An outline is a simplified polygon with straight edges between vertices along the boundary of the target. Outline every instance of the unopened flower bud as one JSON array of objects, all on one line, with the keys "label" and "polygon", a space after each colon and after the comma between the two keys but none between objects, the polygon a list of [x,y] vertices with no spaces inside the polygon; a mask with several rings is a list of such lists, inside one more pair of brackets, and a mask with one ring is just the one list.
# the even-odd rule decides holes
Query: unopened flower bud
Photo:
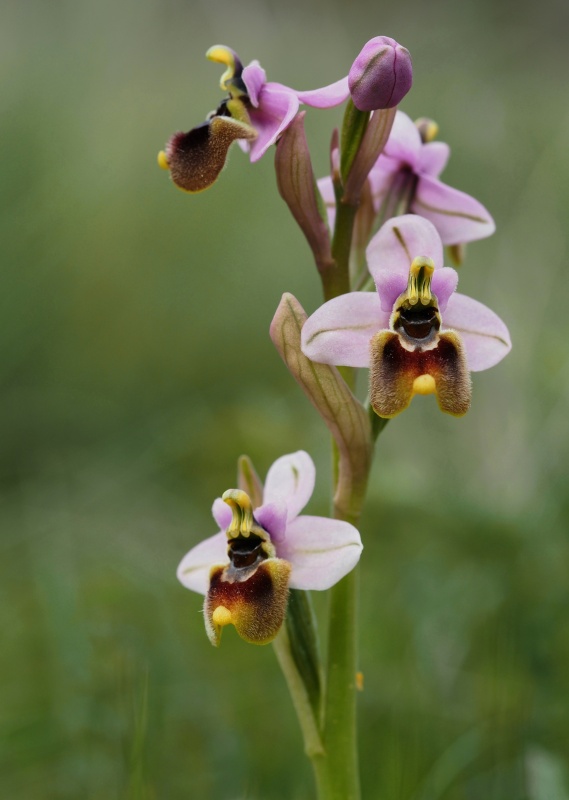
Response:
[{"label": "unopened flower bud", "polygon": [[370,111],[395,107],[408,92],[412,84],[412,65],[409,51],[388,36],[379,36],[368,41],[354,62],[349,73],[349,88],[355,106],[361,111]]}]

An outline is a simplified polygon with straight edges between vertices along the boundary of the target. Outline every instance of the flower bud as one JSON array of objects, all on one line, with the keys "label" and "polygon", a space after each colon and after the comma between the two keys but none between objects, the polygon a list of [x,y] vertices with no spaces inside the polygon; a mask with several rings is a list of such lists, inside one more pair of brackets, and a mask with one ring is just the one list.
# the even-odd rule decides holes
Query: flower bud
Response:
[{"label": "flower bud", "polygon": [[412,65],[409,51],[390,37],[380,36],[368,41],[354,62],[349,73],[349,88],[355,106],[361,111],[370,111],[395,107],[408,92],[412,84]]}]

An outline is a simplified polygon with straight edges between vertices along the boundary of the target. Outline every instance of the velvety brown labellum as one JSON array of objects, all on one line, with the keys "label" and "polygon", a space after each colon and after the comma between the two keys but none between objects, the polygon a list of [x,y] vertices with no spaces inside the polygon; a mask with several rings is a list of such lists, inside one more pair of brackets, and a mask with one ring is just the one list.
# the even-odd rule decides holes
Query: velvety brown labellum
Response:
[{"label": "velvety brown labellum", "polygon": [[211,572],[209,590],[205,600],[204,613],[206,629],[211,642],[217,646],[220,640],[221,632],[220,626],[215,624],[213,617],[215,610],[221,606],[231,613],[231,622],[241,637],[250,643],[263,644],[271,642],[276,636],[284,621],[288,598],[288,586],[291,569],[291,565],[283,559],[271,558],[261,562],[253,573],[244,581],[236,580],[232,581],[226,580],[227,567],[214,567]]},{"label": "velvety brown labellum", "polygon": [[169,141],[166,148],[166,154],[172,179],[179,188],[192,193],[203,191],[214,183],[225,164],[229,147],[237,139],[253,140],[257,136],[256,131],[247,124],[226,116],[214,116],[212,119],[194,128],[187,133],[177,133]]},{"label": "velvety brown labellum", "polygon": [[415,392],[413,386],[416,379],[423,375],[430,375],[434,379],[438,404],[442,411],[457,416],[463,416],[470,408],[471,392],[471,383],[462,341],[456,332],[449,331],[439,334],[436,346],[423,350],[418,347],[412,350],[403,347],[399,334],[391,331],[380,331],[371,341],[370,399],[372,407],[380,417],[392,418],[408,407]]}]

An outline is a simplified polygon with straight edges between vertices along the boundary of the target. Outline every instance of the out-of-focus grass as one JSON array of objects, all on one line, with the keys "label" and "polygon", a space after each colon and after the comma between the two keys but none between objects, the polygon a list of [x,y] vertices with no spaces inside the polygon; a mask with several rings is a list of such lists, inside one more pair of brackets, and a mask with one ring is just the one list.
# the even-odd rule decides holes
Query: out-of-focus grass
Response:
[{"label": "out-of-focus grass", "polygon": [[[430,400],[418,401],[383,433],[363,522],[361,663],[366,685],[359,704],[365,797],[399,800],[566,800],[568,767],[567,484],[569,373],[567,303],[568,116],[562,88],[566,73],[563,7],[480,3],[393,6],[322,4],[138,2],[8,4],[0,37],[3,74],[2,283],[0,323],[0,528],[0,616],[4,640],[0,653],[0,778],[3,797],[50,799],[171,798],[302,800],[313,795],[296,725],[271,649],[247,647],[229,630],[219,652],[210,648],[203,632],[199,599],[175,584],[174,569],[183,552],[214,529],[208,511],[213,498],[233,483],[236,456],[247,451],[263,473],[277,456],[301,447],[312,453],[320,473],[311,512],[326,513],[329,458],[324,429],[272,350],[266,331],[282,290],[294,291],[310,311],[319,303],[318,285],[306,249],[275,189],[271,155],[252,168],[236,149],[217,187],[192,199],[176,191],[155,165],[155,154],[171,131],[197,124],[218,99],[218,68],[202,60],[204,49],[218,40],[234,46],[246,60],[258,56],[272,78],[308,89],[341,76],[366,38],[379,32],[395,36],[413,52],[416,82],[404,110],[437,119],[454,152],[444,178],[484,201],[497,219],[497,235],[470,247],[460,287],[498,310],[510,326],[515,349],[499,368],[474,376],[474,407],[462,422],[442,416]],[[328,134],[340,115],[308,113],[308,131],[319,175],[326,171]]]}]

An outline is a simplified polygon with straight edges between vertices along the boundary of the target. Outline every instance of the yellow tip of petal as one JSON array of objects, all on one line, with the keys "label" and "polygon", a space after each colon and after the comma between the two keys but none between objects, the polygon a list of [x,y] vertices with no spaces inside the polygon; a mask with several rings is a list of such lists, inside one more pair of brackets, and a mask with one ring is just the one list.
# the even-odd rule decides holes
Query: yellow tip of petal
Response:
[{"label": "yellow tip of petal", "polygon": [[426,395],[436,393],[436,386],[434,378],[427,373],[416,378],[413,383],[413,393],[415,394]]},{"label": "yellow tip of petal", "polygon": [[232,623],[232,616],[231,611],[224,606],[220,605],[214,611],[212,615],[212,619],[215,625],[223,627]]},{"label": "yellow tip of petal", "polygon": [[157,159],[159,167],[165,170],[169,170],[170,166],[165,152],[163,150],[158,153]]}]

